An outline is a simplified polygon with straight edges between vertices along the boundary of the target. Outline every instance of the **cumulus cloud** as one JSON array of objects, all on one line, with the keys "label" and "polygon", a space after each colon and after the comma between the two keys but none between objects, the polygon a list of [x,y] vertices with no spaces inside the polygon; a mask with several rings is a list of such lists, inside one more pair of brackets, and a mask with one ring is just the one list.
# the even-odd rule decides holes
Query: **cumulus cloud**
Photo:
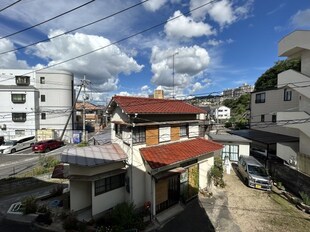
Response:
[{"label": "cumulus cloud", "polygon": [[180,11],[176,11],[172,17],[169,19],[173,18],[177,18],[174,20],[172,20],[166,23],[164,30],[168,38],[191,38],[195,37],[206,36],[216,34],[216,30],[212,30],[212,28],[209,24],[201,22],[195,22],[191,16],[187,17],[183,15]]},{"label": "cumulus cloud", "polygon": [[168,0],[149,0],[149,1],[144,3],[143,5],[145,8],[146,9],[150,11],[154,12],[162,7],[167,1]]},{"label": "cumulus cloud", "polygon": [[[21,69],[26,68],[24,69],[29,68],[28,64],[23,60],[18,60],[15,53],[13,52],[9,52],[11,53],[8,53],[0,55],[0,68],[7,68],[11,69],[13,68],[17,69],[19,68]],[[5,52],[14,49],[14,45],[13,44],[10,40],[6,39],[1,39],[0,42],[0,52]]]},{"label": "cumulus cloud", "polygon": [[291,25],[295,28],[309,28],[310,26],[310,9],[305,9],[307,10],[299,10],[296,14],[291,17]]},{"label": "cumulus cloud", "polygon": [[[199,75],[208,67],[210,60],[209,54],[205,49],[196,45],[191,47],[182,47],[175,50],[171,49],[167,49],[163,50],[157,47],[153,47],[151,59],[153,76],[151,80],[153,84],[157,85],[161,85],[164,90],[169,92],[174,91],[182,90],[185,88],[189,88]],[[174,73],[174,79],[173,76],[173,71]]]},{"label": "cumulus cloud", "polygon": [[[74,57],[79,57],[79,58],[57,65],[57,68],[67,70],[73,72],[75,75],[80,76],[86,75],[87,79],[91,80],[92,84],[102,91],[109,91],[117,89],[118,79],[119,73],[130,74],[133,72],[139,72],[143,67],[143,65],[139,65],[134,59],[123,52],[115,45],[110,45],[110,41],[104,37],[79,33],[74,34],[68,34],[57,39],[53,39],[49,42],[37,44],[31,51],[37,56],[48,61],[48,65],[51,66],[73,58]],[[60,33],[55,31],[49,34],[50,38],[55,33]],[[87,56],[80,57],[83,54],[88,54]],[[89,52],[97,50],[94,52],[89,54]],[[41,64],[36,67],[42,66]]]},{"label": "cumulus cloud", "polygon": [[[197,20],[204,20],[207,15],[213,20],[219,24],[221,28],[229,25],[243,18],[247,18],[252,8],[254,0],[249,0],[243,5],[238,6],[233,4],[233,1],[227,0],[221,0],[206,6],[197,10],[192,11],[192,17]],[[192,10],[196,8],[205,4],[205,0],[190,0],[190,9]]]}]

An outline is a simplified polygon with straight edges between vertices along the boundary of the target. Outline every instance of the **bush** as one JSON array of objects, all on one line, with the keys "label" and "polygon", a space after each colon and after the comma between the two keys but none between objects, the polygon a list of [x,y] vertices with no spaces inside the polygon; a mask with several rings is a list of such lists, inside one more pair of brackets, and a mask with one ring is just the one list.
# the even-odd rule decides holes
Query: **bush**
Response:
[{"label": "bush", "polygon": [[77,219],[76,214],[73,213],[75,212],[69,212],[67,216],[65,218],[63,222],[63,228],[66,230],[78,230],[79,225],[78,227],[79,221]]},{"label": "bush", "polygon": [[37,211],[39,213],[47,213],[52,211],[46,206],[48,205],[43,204],[45,205],[42,205],[38,206]]},{"label": "bush", "polygon": [[300,195],[303,201],[303,203],[310,206],[310,196],[306,193],[304,192],[300,192]]},{"label": "bush", "polygon": [[43,214],[39,214],[37,218],[36,217],[36,222],[48,225],[51,225],[53,221],[52,219],[52,215],[50,211],[48,212],[47,212]]},{"label": "bush", "polygon": [[63,192],[64,187],[60,184],[59,184],[54,187],[53,188],[50,192],[51,193],[51,197],[60,196],[64,193]]},{"label": "bush", "polygon": [[224,188],[225,186],[225,184],[223,178],[223,174],[224,168],[223,170],[223,165],[222,161],[220,157],[215,157],[214,160],[214,164],[209,172],[210,177],[213,181],[215,186],[218,186]]},{"label": "bush", "polygon": [[22,202],[23,208],[23,213],[24,215],[34,213],[38,212],[37,211],[37,205],[36,200],[34,196],[28,196],[24,198],[23,198]]}]

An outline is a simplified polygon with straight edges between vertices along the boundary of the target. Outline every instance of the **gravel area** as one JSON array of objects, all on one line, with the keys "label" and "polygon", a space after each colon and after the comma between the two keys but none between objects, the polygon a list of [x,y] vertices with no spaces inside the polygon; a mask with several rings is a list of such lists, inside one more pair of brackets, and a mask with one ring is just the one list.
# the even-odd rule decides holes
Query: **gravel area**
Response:
[{"label": "gravel area", "polygon": [[200,196],[200,202],[205,209],[216,231],[224,232],[229,231],[235,232],[242,231],[246,232],[251,231],[266,231],[270,232],[274,231],[297,232],[306,232],[310,231],[310,215],[301,211],[277,194],[260,190],[253,189],[245,186],[238,176],[238,171],[232,170],[230,175],[226,174],[225,173],[224,178],[226,185],[225,189],[213,188],[213,197],[209,198]]}]

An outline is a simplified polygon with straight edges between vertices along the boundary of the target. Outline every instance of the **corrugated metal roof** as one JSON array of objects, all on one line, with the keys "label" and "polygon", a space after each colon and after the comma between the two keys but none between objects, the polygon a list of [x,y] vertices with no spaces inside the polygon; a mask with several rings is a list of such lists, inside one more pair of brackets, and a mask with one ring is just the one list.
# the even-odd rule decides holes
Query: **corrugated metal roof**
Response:
[{"label": "corrugated metal roof", "polygon": [[213,134],[211,133],[207,135],[212,139],[212,140],[220,142],[242,142],[249,143],[252,141],[250,140],[249,140],[243,137],[237,135],[229,134]]},{"label": "corrugated metal roof", "polygon": [[66,163],[83,166],[94,166],[103,165],[115,162],[122,161],[126,160],[127,156],[123,150],[122,150],[118,144],[106,144],[102,145],[82,147],[73,147],[63,151],[61,157],[61,161]]}]

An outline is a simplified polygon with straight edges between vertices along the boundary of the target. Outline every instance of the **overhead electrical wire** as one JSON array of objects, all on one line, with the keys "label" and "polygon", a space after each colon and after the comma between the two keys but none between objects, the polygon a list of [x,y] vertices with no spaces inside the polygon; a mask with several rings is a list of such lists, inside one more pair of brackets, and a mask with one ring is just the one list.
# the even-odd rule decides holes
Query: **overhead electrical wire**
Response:
[{"label": "overhead electrical wire", "polygon": [[16,1],[5,7],[1,9],[0,8],[0,12],[1,12],[11,7],[21,1],[23,0],[19,0],[17,1]]},{"label": "overhead electrical wire", "polygon": [[65,35],[78,30],[89,26],[117,15],[131,9],[140,5],[150,0],[145,0],[138,3],[126,8],[99,19],[83,25],[83,26],[78,27],[62,33],[50,37],[46,39],[41,40],[30,44],[12,49],[4,52],[0,52],[0,56],[1,55],[9,53],[23,49],[33,46],[40,43],[49,41],[55,38],[57,38]]},{"label": "overhead electrical wire", "polygon": [[23,29],[10,34],[4,36],[0,38],[1,39],[7,38],[17,34],[19,34],[23,32],[31,29],[46,23],[62,16],[72,12],[89,4],[95,1],[96,0],[92,0],[90,1],[89,1],[72,9],[55,16],[49,19],[43,21],[39,23]]}]

